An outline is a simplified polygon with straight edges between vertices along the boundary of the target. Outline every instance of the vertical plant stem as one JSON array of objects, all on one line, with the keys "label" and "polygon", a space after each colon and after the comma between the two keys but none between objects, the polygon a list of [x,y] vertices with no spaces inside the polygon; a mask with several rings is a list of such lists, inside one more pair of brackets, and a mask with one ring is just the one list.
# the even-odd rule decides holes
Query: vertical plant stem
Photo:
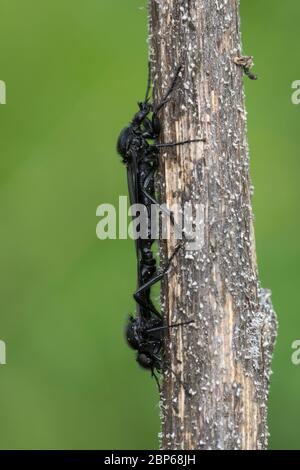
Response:
[{"label": "vertical plant stem", "polygon": [[[201,249],[192,251],[182,250],[178,253],[162,289],[164,311],[169,323],[192,319],[196,322],[189,326],[171,329],[166,340],[165,365],[162,405],[162,449],[266,449],[268,440],[267,417],[267,403],[272,352],[276,334],[276,320],[268,291],[261,289],[257,269],[253,223],[243,84],[243,69],[236,64],[236,58],[241,56],[239,5],[238,0],[149,0],[150,51],[155,103],[159,102],[179,65],[183,67],[181,79],[168,104],[161,110],[162,142],[173,142],[205,136],[208,142],[179,146],[162,152],[160,179],[162,201],[169,207],[187,202],[198,205],[203,230]],[[171,255],[177,241],[172,238],[161,246],[165,258]]]}]

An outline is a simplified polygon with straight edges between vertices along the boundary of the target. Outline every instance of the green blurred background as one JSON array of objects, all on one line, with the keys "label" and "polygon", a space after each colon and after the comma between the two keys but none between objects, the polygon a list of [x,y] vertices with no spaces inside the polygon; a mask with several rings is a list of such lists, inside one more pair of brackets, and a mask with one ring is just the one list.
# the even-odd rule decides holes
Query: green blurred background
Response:
[{"label": "green blurred background", "polygon": [[[159,430],[158,399],[155,385],[148,374],[138,369],[133,354],[124,344],[122,332],[126,315],[135,309],[131,294],[135,286],[135,263],[132,241],[101,241],[96,238],[96,207],[103,202],[117,204],[119,195],[127,195],[124,169],[115,151],[115,142],[119,131],[135,111],[137,99],[143,97],[147,71],[147,32],[145,0],[23,0],[0,0],[0,79],[7,83],[7,105],[0,107],[1,150],[0,199],[1,226],[0,337],[7,345],[7,365],[0,366],[0,449],[157,448],[157,434]],[[249,118],[249,134],[252,178],[255,186],[254,202],[258,256],[263,286],[272,288],[274,304],[280,321],[280,330],[274,359],[270,406],[271,448],[300,448],[299,420],[300,416],[300,368],[291,364],[291,342],[300,338],[299,250],[299,125],[300,107],[291,104],[291,83],[300,77],[300,57],[298,51],[300,4],[298,0],[241,0],[244,52],[254,55],[259,82],[245,80]]]}]

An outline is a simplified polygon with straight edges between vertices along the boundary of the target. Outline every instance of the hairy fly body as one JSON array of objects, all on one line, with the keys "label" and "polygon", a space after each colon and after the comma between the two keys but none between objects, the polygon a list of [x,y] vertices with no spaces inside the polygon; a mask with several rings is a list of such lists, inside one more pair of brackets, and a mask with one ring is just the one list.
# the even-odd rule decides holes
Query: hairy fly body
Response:
[{"label": "hairy fly body", "polygon": [[[149,100],[150,84],[150,71],[145,98],[143,102],[138,103],[138,110],[129,125],[122,130],[117,141],[117,149],[127,169],[127,176],[130,204],[141,204],[145,206],[148,212],[148,220],[151,220],[150,213],[152,204],[159,205],[155,197],[155,186],[154,179],[159,161],[159,152],[161,148],[173,147],[194,142],[204,141],[205,139],[186,140],[181,142],[169,143],[158,143],[161,126],[158,114],[161,109],[166,105],[179,77],[180,68],[178,68],[169,89],[158,106],[154,106]],[[130,315],[126,329],[126,336],[128,344],[137,351],[137,361],[142,368],[150,369],[159,387],[159,382],[155,372],[159,373],[161,369],[164,332],[169,328],[186,324],[190,321],[168,326],[164,324],[162,316],[155,307],[151,299],[151,289],[153,285],[160,281],[170,268],[172,260],[181,247],[182,243],[177,246],[164,269],[160,271],[156,269],[156,262],[152,250],[154,241],[151,237],[151,227],[148,226],[147,231],[148,235],[146,239],[139,238],[135,241],[137,261],[137,289],[134,296],[137,306],[135,318]]]},{"label": "hairy fly body", "polygon": [[128,323],[126,329],[126,338],[129,346],[133,349],[137,351],[137,361],[140,366],[145,369],[150,370],[152,375],[155,379],[160,392],[160,384],[155,371],[159,373],[161,372],[162,364],[162,352],[164,341],[164,333],[171,328],[177,327],[193,323],[193,321],[182,322],[170,325],[163,325],[163,318],[151,317],[144,318],[143,314],[135,317],[129,316]]}]

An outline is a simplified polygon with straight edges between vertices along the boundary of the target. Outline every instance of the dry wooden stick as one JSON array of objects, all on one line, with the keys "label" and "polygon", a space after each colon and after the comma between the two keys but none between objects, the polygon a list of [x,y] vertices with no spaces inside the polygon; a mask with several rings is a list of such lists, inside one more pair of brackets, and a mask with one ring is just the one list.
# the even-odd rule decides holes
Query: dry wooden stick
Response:
[{"label": "dry wooden stick", "polygon": [[[188,201],[199,207],[203,229],[200,249],[195,251],[181,250],[162,288],[162,297],[165,314],[170,323],[193,319],[194,325],[170,330],[166,342],[166,369],[163,388],[161,449],[266,449],[268,440],[267,417],[267,403],[272,352],[276,334],[276,318],[271,304],[269,292],[260,288],[257,268],[251,204],[251,189],[243,85],[243,68],[236,63],[236,57],[242,57],[240,33],[239,4],[238,0],[149,0],[149,15],[150,55],[156,104],[165,93],[178,66],[183,66],[181,79],[169,103],[159,112],[163,126],[161,142],[173,142],[205,136],[208,142],[190,144],[166,150],[161,166],[160,177],[161,200],[170,206]],[[165,258],[171,254],[176,242],[173,238],[162,244],[162,252]]]}]

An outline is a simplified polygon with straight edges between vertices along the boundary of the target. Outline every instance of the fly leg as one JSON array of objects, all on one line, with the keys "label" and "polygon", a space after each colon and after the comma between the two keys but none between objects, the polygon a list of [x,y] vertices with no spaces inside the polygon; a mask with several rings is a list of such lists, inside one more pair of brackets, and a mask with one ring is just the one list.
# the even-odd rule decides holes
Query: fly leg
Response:
[{"label": "fly leg", "polygon": [[157,271],[157,273],[153,275],[150,279],[137,289],[133,296],[137,303],[140,305],[144,306],[143,296],[144,292],[148,291],[152,286],[161,281],[161,280],[165,275],[168,271],[174,258],[179,250],[181,249],[183,243],[179,243],[176,247],[170,258],[169,258],[167,263],[164,269],[160,271]]}]

